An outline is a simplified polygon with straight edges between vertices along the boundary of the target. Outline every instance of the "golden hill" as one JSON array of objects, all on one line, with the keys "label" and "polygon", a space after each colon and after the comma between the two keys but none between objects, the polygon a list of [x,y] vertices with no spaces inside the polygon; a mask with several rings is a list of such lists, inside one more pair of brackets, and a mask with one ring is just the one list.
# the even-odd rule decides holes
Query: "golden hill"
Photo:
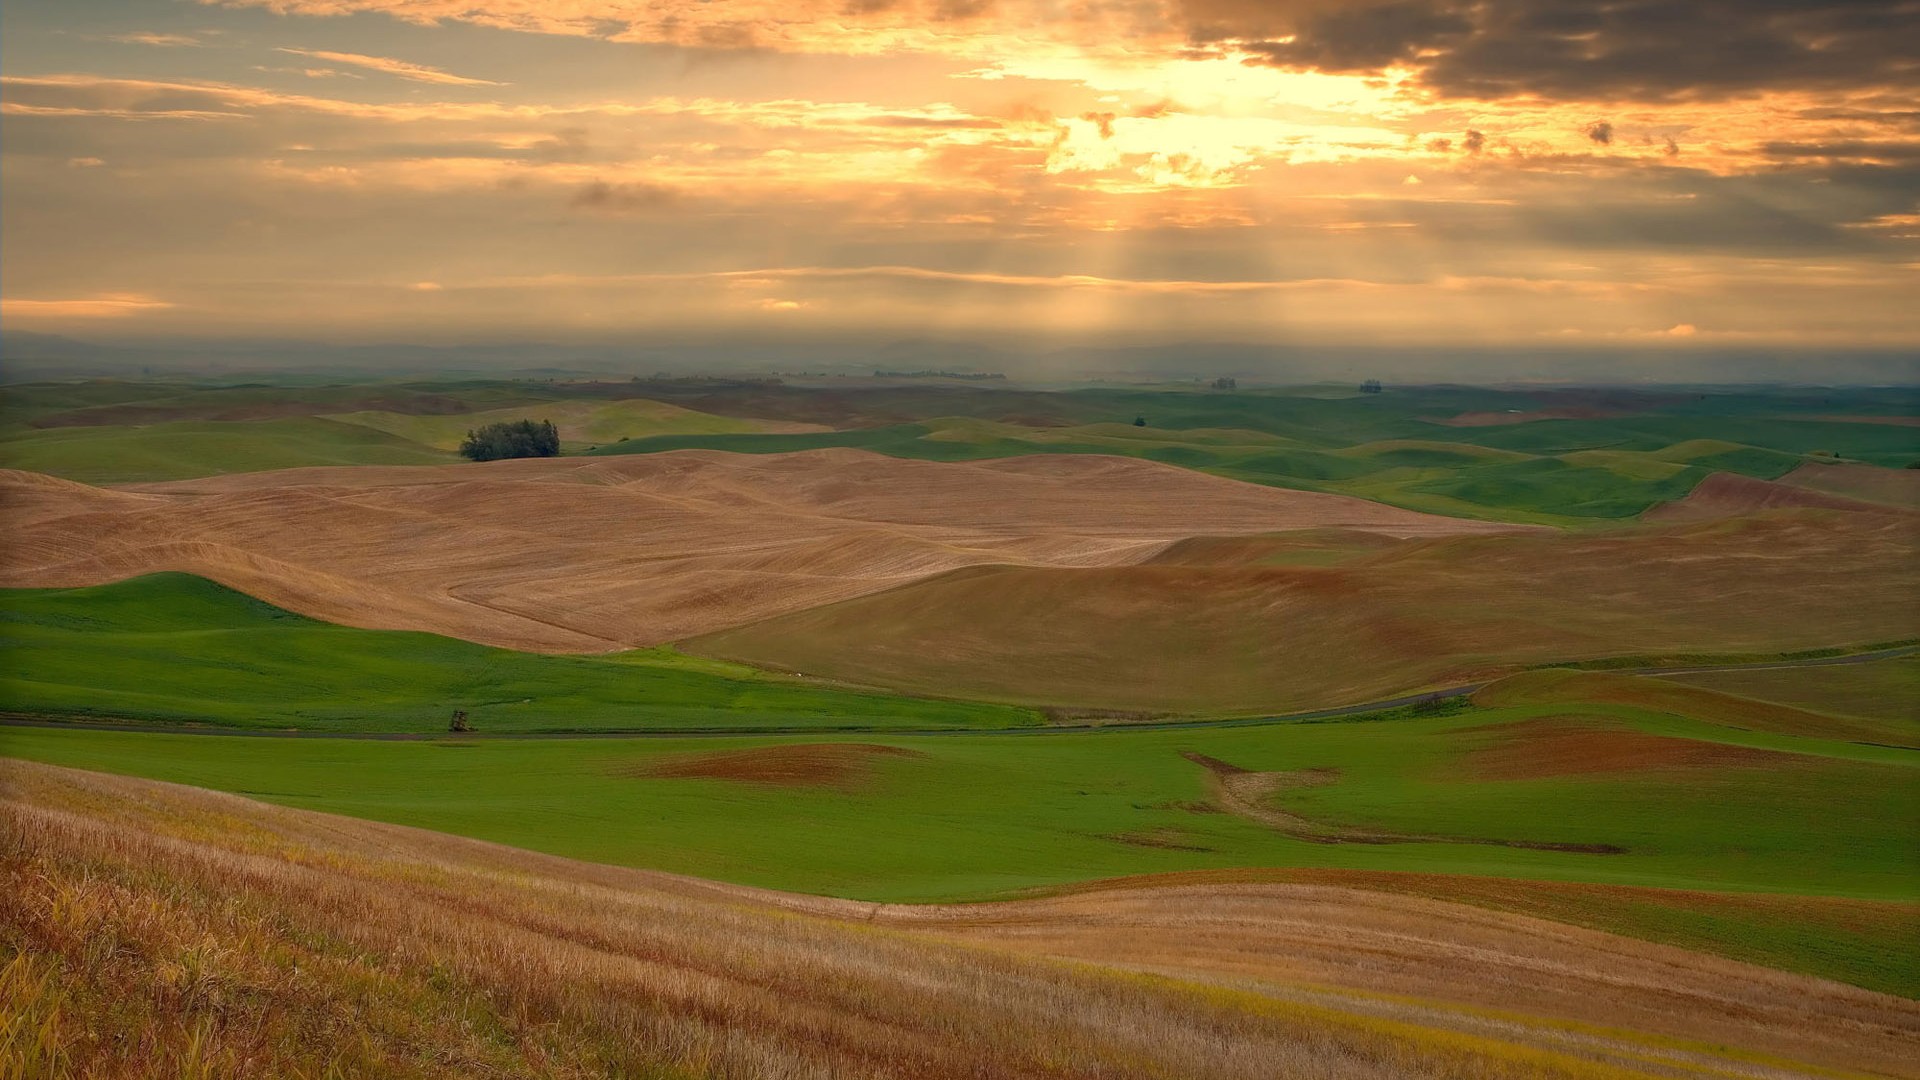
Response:
[{"label": "golden hill", "polygon": [[1749,516],[1581,534],[1535,533],[1406,541],[1386,547],[1323,539],[1332,565],[1299,565],[1283,539],[1182,544],[1151,564],[1087,568],[981,567],[691,640],[684,647],[697,653],[919,692],[1076,707],[1176,711],[1282,711],[1373,700],[1416,689],[1475,681],[1522,665],[1625,655],[1771,652],[1920,637],[1920,572],[1914,514],[1787,510]]},{"label": "golden hill", "polygon": [[12,541],[0,555],[0,586],[81,586],[162,570],[193,572],[303,614],[359,627],[430,631],[499,646],[550,652],[592,652],[655,644],[837,601],[961,568],[986,564],[1075,567],[1137,563],[1174,541],[1197,534],[1253,534],[1330,525],[1409,537],[1505,531],[1508,527],[1427,515],[1346,497],[1262,487],[1130,458],[1054,455],[960,464],[899,460],[854,449],[759,456],[697,451],[593,459],[563,458],[446,466],[321,468],[238,475],[107,490],[20,472],[0,473],[0,504],[6,505]]}]

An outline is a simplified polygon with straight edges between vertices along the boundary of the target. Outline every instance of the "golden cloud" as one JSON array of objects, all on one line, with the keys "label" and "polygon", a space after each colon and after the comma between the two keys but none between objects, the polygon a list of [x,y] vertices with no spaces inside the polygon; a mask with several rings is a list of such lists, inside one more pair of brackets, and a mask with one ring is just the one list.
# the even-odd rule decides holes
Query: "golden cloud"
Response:
[{"label": "golden cloud", "polygon": [[32,320],[80,320],[124,318],[176,307],[171,303],[142,294],[119,293],[80,298],[54,299],[0,298],[0,318]]},{"label": "golden cloud", "polygon": [[395,76],[407,80],[444,85],[467,86],[500,86],[505,84],[488,80],[460,76],[435,68],[391,58],[351,53],[284,47],[279,47],[277,51],[332,63],[358,67]]}]

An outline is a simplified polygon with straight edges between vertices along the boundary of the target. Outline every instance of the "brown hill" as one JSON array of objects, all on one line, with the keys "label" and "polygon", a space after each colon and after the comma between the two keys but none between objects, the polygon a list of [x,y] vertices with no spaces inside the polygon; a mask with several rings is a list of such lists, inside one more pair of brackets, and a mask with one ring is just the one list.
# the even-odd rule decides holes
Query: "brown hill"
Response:
[{"label": "brown hill", "polygon": [[1870,501],[1910,507],[1920,507],[1920,469],[1895,469],[1856,463],[1829,463],[1813,461],[1800,466],[1780,479],[1780,483]]},{"label": "brown hill", "polygon": [[8,761],[0,817],[0,989],[6,996],[5,1059],[19,1076],[280,1078],[289,1076],[522,1077],[650,1076],[907,1078],[1294,1077],[1572,1080],[1837,1075],[1841,1069],[1912,1078],[1920,1009],[1910,1000],[1491,908],[1572,909],[1576,917],[1629,904],[1711,910],[1731,902],[1817,919],[1883,924],[1911,916],[1909,905],[1793,897],[1738,898],[1584,886],[1327,871],[1176,875],[1006,903],[914,907],[797,896],[565,860],[429,832],[276,807],[226,794]]},{"label": "brown hill", "polygon": [[1333,565],[1137,565],[1089,568],[981,567],[691,640],[690,651],[910,690],[1050,705],[1189,711],[1277,711],[1373,700],[1420,688],[1469,682],[1525,664],[1643,653],[1766,652],[1920,637],[1920,562],[1910,515],[1781,511],[1756,517],[1581,534],[1528,534],[1412,541]]},{"label": "brown hill", "polygon": [[298,469],[104,490],[25,473],[0,473],[0,498],[12,541],[0,554],[0,586],[78,586],[163,570],[194,572],[305,614],[354,626],[432,631],[501,646],[544,651],[599,651],[664,642],[868,593],[959,568],[984,564],[1092,566],[1134,563],[1194,533],[1253,534],[1330,525],[1406,537],[1501,531],[1504,527],[1416,513],[1345,497],[1262,487],[1130,458],[1051,456],[962,464],[899,460],[852,449],[763,456],[697,451],[615,458],[520,460],[477,465]]},{"label": "brown hill", "polygon": [[1473,695],[1475,703],[1492,707],[1552,705],[1614,704],[1663,712],[1739,729],[1811,737],[1914,746],[1915,734],[1898,726],[1831,715],[1665,679],[1599,671],[1562,670],[1531,671],[1500,680]]},{"label": "brown hill", "polygon": [[1888,512],[1890,507],[1789,483],[1768,481],[1733,473],[1717,472],[1710,475],[1684,497],[1652,508],[1642,515],[1644,520],[1677,522],[1731,518],[1766,510],[1787,509],[1824,509],[1858,512]]}]

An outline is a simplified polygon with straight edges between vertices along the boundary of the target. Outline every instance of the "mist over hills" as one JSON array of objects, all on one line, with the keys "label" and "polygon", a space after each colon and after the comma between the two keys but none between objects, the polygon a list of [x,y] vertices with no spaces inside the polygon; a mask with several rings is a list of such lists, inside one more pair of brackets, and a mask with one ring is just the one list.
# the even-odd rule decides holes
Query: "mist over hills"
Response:
[{"label": "mist over hills", "polygon": [[748,338],[687,341],[502,342],[478,344],[340,343],[285,339],[128,339],[102,343],[9,329],[0,335],[0,382],[25,382],[85,377],[158,377],[510,375],[524,377],[694,375],[869,377],[878,371],[993,372],[1027,385],[1095,381],[1154,382],[1230,377],[1256,384],[1294,385],[1378,378],[1393,382],[1488,384],[1502,383],[1920,385],[1920,353],[1909,349],[1798,350],[1721,346],[1442,347],[1420,348],[1308,344],[1277,346],[1217,341],[1122,343],[999,342],[985,340]]}]

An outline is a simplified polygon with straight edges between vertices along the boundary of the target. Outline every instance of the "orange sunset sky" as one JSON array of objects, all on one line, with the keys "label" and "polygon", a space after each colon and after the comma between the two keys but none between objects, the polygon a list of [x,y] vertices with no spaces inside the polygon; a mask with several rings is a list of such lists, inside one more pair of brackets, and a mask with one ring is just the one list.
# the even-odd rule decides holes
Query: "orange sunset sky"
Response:
[{"label": "orange sunset sky", "polygon": [[0,313],[9,328],[85,338],[300,338],[333,341],[587,340],[724,334],[1466,346],[1912,348],[1920,341],[1920,5],[1908,0],[1384,0],[57,0],[8,0],[0,19],[4,247],[0,249]]}]

